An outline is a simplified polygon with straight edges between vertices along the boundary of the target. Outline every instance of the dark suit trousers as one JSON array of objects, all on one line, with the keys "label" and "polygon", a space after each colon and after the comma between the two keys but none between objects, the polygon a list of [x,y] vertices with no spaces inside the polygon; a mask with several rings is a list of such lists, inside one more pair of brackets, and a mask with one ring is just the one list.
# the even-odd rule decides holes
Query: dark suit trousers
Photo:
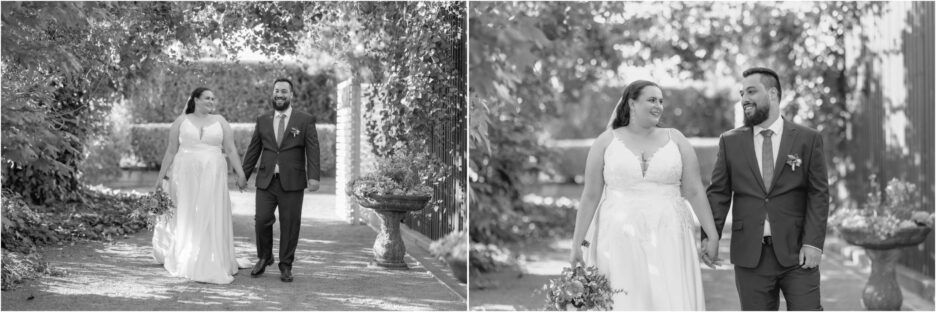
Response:
[{"label": "dark suit trousers", "polygon": [[257,251],[259,259],[273,259],[272,249],[273,245],[273,225],[276,221],[274,213],[279,206],[280,226],[280,246],[279,250],[280,268],[291,268],[295,257],[295,251],[297,246],[301,224],[301,217],[302,203],[304,194],[303,190],[295,191],[283,191],[278,176],[274,177],[267,189],[258,189],[256,195],[255,230],[258,238]]},{"label": "dark suit trousers", "polygon": [[820,302],[820,273],[818,267],[810,269],[802,269],[798,264],[791,267],[784,267],[777,261],[772,245],[762,245],[761,258],[756,268],[746,268],[735,266],[735,272],[736,284],[741,302],[742,310],[779,310],[779,292],[782,291],[787,303],[788,310],[822,310]]}]

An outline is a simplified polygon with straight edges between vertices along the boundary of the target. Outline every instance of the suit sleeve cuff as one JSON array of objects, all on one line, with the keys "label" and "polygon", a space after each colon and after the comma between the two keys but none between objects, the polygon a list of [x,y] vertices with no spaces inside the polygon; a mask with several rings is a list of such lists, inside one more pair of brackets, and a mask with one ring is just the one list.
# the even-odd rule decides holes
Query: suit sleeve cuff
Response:
[{"label": "suit sleeve cuff", "polygon": [[807,247],[813,248],[817,250],[821,253],[823,253],[823,250],[822,249],[811,245],[805,244],[802,246]]}]

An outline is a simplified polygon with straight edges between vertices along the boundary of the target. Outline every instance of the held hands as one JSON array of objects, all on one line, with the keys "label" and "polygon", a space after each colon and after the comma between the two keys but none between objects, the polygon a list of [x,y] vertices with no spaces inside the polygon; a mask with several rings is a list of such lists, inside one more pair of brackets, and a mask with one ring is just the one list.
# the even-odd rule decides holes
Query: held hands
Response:
[{"label": "held hands", "polygon": [[242,193],[247,187],[247,181],[244,175],[238,175],[237,182],[236,180],[236,185]]},{"label": "held hands", "polygon": [[721,259],[718,258],[719,246],[719,240],[710,240],[709,238],[705,238],[702,242],[702,249],[700,252],[700,256],[704,263],[711,268],[714,269],[718,266],[722,265]]},{"label": "held hands", "polygon": [[312,192],[319,190],[320,186],[320,182],[318,180],[312,179],[310,179],[309,178],[307,187],[309,191],[314,191]]}]

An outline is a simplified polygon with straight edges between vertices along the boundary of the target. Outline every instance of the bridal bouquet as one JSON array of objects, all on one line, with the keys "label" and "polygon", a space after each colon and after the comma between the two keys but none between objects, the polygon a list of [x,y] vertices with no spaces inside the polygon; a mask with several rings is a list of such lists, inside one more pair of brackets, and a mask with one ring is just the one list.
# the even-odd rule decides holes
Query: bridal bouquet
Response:
[{"label": "bridal bouquet", "polygon": [[612,295],[623,291],[611,289],[609,281],[606,276],[602,275],[594,265],[586,268],[579,266],[574,268],[568,267],[564,268],[559,278],[550,280],[544,287],[547,301],[545,309],[549,311],[566,311],[569,304],[579,310],[611,310],[613,302]]},{"label": "bridal bouquet", "polygon": [[153,192],[142,196],[139,201],[138,208],[132,212],[133,217],[142,217],[146,218],[147,228],[153,230],[155,225],[157,217],[162,216],[171,217],[174,213],[174,205],[169,195],[161,189],[158,189]]}]

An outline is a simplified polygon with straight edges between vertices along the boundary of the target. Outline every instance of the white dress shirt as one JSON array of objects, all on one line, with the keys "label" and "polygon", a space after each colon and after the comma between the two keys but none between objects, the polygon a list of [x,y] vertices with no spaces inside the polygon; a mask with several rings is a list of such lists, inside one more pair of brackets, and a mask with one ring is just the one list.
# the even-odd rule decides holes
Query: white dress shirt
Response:
[{"label": "white dress shirt", "polygon": [[[284,126],[284,130],[282,135],[286,135],[290,132],[288,126],[291,115],[292,109],[290,105],[286,110],[282,112],[278,111],[274,111],[273,126],[274,136],[277,136],[277,128],[280,121],[279,120],[281,114],[285,114]],[[274,167],[274,173],[279,173],[278,160]],[[275,137],[276,141],[281,141],[279,137]]]}]

